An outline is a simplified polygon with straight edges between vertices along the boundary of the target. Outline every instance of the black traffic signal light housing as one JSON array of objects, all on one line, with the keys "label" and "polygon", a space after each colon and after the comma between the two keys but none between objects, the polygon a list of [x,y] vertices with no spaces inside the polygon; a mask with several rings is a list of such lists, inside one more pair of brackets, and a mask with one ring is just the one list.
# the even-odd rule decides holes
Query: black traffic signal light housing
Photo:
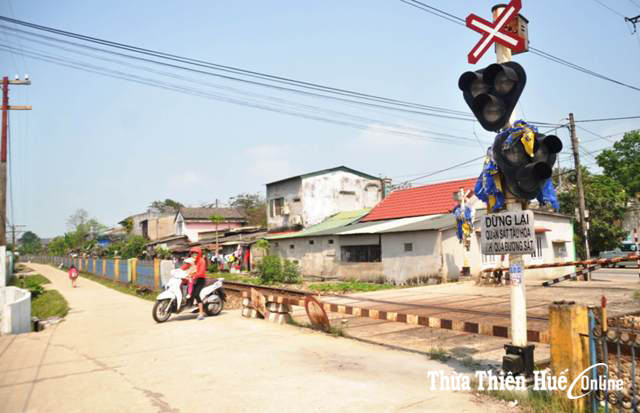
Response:
[{"label": "black traffic signal light housing", "polygon": [[532,200],[539,195],[546,180],[552,176],[552,168],[556,161],[556,154],[562,150],[562,143],[558,136],[535,133],[535,137],[532,157],[527,153],[520,139],[516,139],[510,144],[507,140],[509,135],[506,131],[496,136],[493,146],[493,158],[505,179],[508,190],[518,198]]},{"label": "black traffic signal light housing", "polygon": [[476,71],[469,71],[462,74],[459,79],[458,85],[463,94],[465,100],[479,122],[485,130],[497,132],[506,126],[526,83],[526,74],[522,66],[512,61],[500,64],[493,64],[483,69]]}]

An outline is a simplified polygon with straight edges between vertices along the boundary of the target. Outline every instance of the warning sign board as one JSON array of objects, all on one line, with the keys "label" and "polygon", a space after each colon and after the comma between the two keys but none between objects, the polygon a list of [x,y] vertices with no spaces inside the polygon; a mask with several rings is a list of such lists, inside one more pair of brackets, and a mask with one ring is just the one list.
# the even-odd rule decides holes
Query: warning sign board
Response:
[{"label": "warning sign board", "polygon": [[493,214],[488,214],[482,217],[481,222],[481,249],[483,254],[490,255],[512,254],[521,255],[534,253],[535,249],[535,240],[534,217],[532,210],[508,212]]}]

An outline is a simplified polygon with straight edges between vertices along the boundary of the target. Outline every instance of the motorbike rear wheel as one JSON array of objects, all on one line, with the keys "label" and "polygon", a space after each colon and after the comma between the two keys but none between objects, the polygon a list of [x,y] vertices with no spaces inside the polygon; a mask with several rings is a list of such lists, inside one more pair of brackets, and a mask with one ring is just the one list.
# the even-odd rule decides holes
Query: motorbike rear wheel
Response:
[{"label": "motorbike rear wheel", "polygon": [[223,307],[223,300],[218,297],[218,299],[213,302],[206,302],[204,305],[204,310],[208,317],[209,316],[213,316],[217,315],[222,311]]},{"label": "motorbike rear wheel", "polygon": [[154,305],[152,314],[153,318],[157,323],[161,323],[167,321],[171,314],[170,306],[170,302],[169,298],[164,300],[156,301]]}]

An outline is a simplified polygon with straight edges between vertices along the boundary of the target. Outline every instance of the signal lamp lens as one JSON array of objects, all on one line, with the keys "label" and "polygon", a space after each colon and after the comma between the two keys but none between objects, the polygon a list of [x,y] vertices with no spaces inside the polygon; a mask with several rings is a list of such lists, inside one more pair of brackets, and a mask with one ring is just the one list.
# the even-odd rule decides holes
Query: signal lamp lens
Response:
[{"label": "signal lamp lens", "polygon": [[516,81],[512,78],[508,77],[505,71],[498,71],[494,79],[494,87],[497,93],[501,95],[505,95],[511,92],[515,85]]},{"label": "signal lamp lens", "polygon": [[478,78],[471,83],[470,92],[473,98],[479,95],[487,92],[489,88],[487,84],[482,81],[482,79]]},{"label": "signal lamp lens", "polygon": [[483,116],[486,121],[491,123],[496,122],[500,119],[505,115],[505,108],[503,104],[499,101],[492,99],[487,102],[484,106],[482,112]]}]

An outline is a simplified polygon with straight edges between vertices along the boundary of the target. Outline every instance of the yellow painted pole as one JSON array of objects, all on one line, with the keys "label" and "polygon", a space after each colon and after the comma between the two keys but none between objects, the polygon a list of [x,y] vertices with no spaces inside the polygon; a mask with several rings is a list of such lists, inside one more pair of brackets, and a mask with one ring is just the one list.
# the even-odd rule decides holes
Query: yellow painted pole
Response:
[{"label": "yellow painted pole", "polygon": [[[561,301],[552,303],[549,308],[549,330],[552,374],[558,377],[566,370],[567,383],[571,383],[589,366],[588,315],[587,307],[570,302]],[[575,400],[567,399],[566,389],[557,393],[559,399],[565,402],[577,411],[584,411],[586,397]],[[573,396],[583,395],[580,386],[576,385],[573,390]]]},{"label": "yellow painted pole", "polygon": [[158,289],[159,287],[159,271],[160,273],[159,264],[159,260],[156,258],[154,258],[154,289]]},{"label": "yellow painted pole", "polygon": [[131,270],[131,277],[130,281],[132,284],[136,284],[137,278],[137,265],[138,259],[136,258],[134,258],[129,261]]},{"label": "yellow painted pole", "polygon": [[114,257],[114,280],[119,280],[119,259],[118,257]]},{"label": "yellow painted pole", "polygon": [[105,275],[106,273],[106,264],[107,260],[108,259],[104,258],[102,260],[102,275]]}]

